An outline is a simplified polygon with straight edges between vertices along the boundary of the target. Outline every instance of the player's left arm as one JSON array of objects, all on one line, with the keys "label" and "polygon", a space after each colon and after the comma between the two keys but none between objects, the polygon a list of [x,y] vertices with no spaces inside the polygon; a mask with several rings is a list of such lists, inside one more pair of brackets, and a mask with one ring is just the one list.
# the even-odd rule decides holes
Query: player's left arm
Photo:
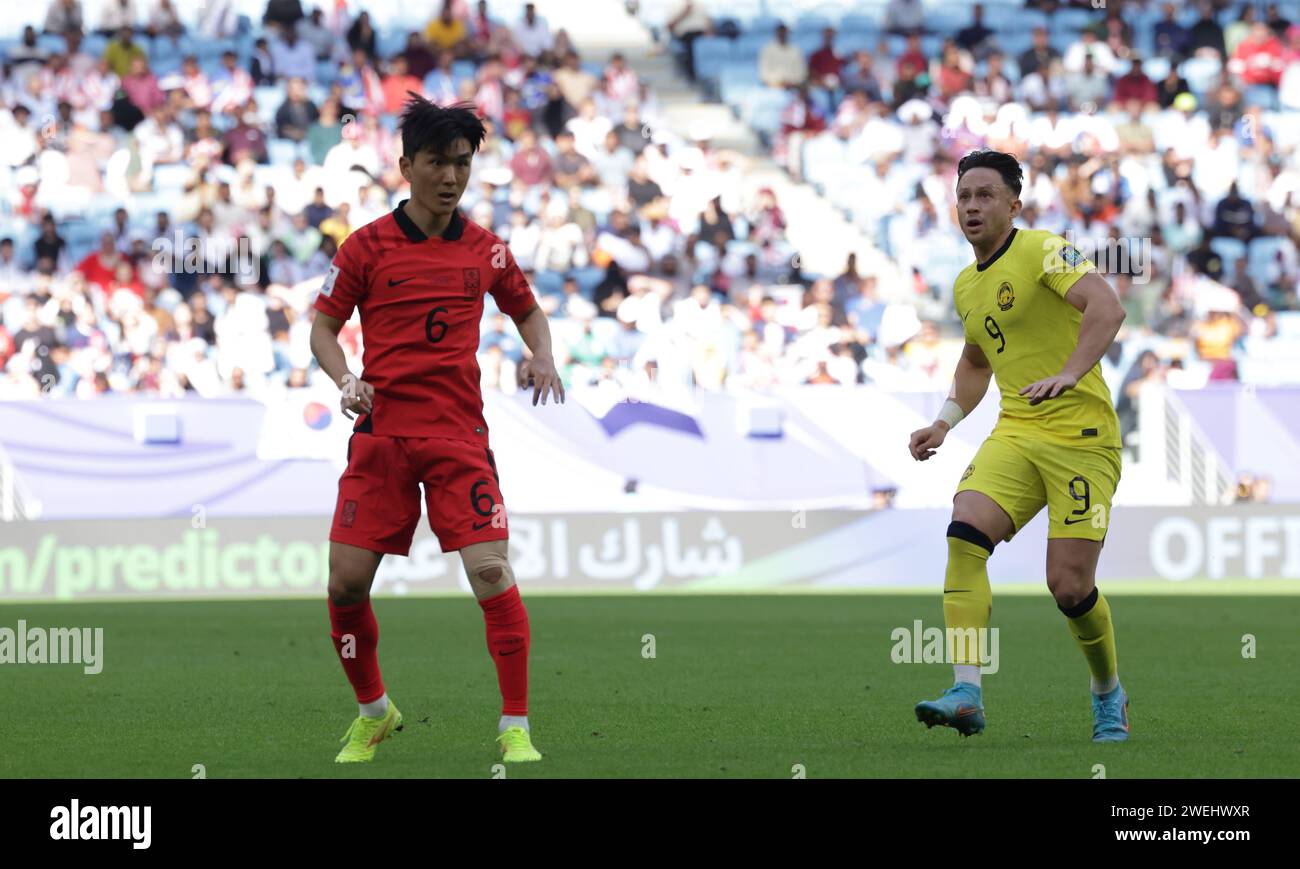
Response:
[{"label": "player's left arm", "polygon": [[489,291],[495,299],[499,310],[513,320],[531,356],[520,365],[517,373],[520,386],[530,385],[534,388],[533,405],[537,405],[539,398],[545,404],[548,393],[553,393],[558,403],[564,403],[564,388],[554,362],[549,321],[537,303],[536,296],[507,246],[499,241],[493,247],[493,266],[497,276]]},{"label": "player's left arm", "polygon": [[537,405],[539,398],[545,406],[548,392],[553,393],[558,403],[564,403],[564,388],[554,362],[548,318],[539,306],[534,305],[527,313],[514,320],[520,335],[532,356],[521,365],[519,374],[522,381],[533,387],[533,406]]},{"label": "player's left arm", "polygon": [[1072,388],[1096,365],[1112,344],[1126,316],[1117,293],[1107,280],[1094,270],[1079,277],[1065,294],[1065,301],[1083,313],[1077,345],[1059,374],[1030,384],[1019,391],[1028,398],[1031,406],[1047,399],[1055,398]]}]

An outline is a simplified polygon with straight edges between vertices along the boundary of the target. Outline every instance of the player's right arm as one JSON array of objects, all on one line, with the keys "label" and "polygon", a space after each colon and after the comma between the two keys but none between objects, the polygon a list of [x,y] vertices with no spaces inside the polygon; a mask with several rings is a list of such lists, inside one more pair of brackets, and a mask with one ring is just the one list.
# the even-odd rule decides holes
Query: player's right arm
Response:
[{"label": "player's right arm", "polygon": [[966,343],[957,365],[954,379],[948,398],[934,423],[911,434],[909,449],[915,460],[923,461],[931,457],[945,439],[948,431],[959,421],[975,409],[987,392],[993,372],[991,365],[982,350],[977,345]]},{"label": "player's right arm", "polygon": [[355,259],[357,242],[354,235],[339,248],[313,305],[315,313],[310,334],[310,347],[321,369],[334,381],[341,391],[341,410],[350,419],[354,413],[372,413],[374,392],[373,387],[350,372],[347,366],[346,357],[338,338],[340,332],[365,294],[365,269],[359,266]]},{"label": "player's right arm", "polygon": [[370,413],[373,409],[374,387],[352,374],[348,368],[344,351],[337,337],[346,321],[317,310],[314,317],[310,334],[310,347],[320,367],[341,389],[341,408],[345,416],[351,418],[354,413]]}]

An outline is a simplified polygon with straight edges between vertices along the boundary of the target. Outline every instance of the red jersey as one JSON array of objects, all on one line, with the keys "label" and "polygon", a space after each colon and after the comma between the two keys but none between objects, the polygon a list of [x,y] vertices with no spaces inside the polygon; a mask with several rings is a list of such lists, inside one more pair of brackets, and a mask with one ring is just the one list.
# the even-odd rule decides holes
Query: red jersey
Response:
[{"label": "red jersey", "polygon": [[518,321],[537,305],[534,295],[504,241],[456,213],[441,237],[428,238],[403,211],[404,201],[396,210],[352,233],[338,250],[315,304],[315,309],[345,322],[359,308],[363,346],[363,380],[374,386],[373,412],[358,419],[355,429],[391,437],[440,437],[485,443],[487,438],[477,360],[485,292],[491,293],[502,313]]}]

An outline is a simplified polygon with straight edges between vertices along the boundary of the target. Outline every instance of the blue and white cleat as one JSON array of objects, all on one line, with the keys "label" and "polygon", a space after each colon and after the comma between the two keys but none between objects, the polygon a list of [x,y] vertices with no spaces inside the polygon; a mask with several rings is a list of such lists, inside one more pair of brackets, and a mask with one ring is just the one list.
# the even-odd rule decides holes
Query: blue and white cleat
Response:
[{"label": "blue and white cleat", "polygon": [[929,728],[939,725],[953,728],[965,736],[982,732],[986,726],[980,686],[965,682],[960,682],[945,691],[941,697],[932,701],[922,701],[915,706],[915,713],[918,720]]},{"label": "blue and white cleat", "polygon": [[1094,718],[1093,742],[1120,742],[1128,740],[1130,729],[1127,712],[1128,698],[1122,687],[1118,685],[1110,693],[1103,695],[1092,694],[1092,707]]}]

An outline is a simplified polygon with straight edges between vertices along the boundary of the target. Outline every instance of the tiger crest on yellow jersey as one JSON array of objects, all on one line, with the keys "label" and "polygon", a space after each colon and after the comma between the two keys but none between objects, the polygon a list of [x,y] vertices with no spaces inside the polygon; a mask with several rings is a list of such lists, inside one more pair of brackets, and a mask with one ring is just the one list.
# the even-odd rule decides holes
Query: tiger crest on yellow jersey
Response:
[{"label": "tiger crest on yellow jersey", "polygon": [[999,309],[1005,312],[1011,309],[1014,303],[1014,291],[1010,283],[1004,281],[1000,286],[998,291],[997,302]]}]

